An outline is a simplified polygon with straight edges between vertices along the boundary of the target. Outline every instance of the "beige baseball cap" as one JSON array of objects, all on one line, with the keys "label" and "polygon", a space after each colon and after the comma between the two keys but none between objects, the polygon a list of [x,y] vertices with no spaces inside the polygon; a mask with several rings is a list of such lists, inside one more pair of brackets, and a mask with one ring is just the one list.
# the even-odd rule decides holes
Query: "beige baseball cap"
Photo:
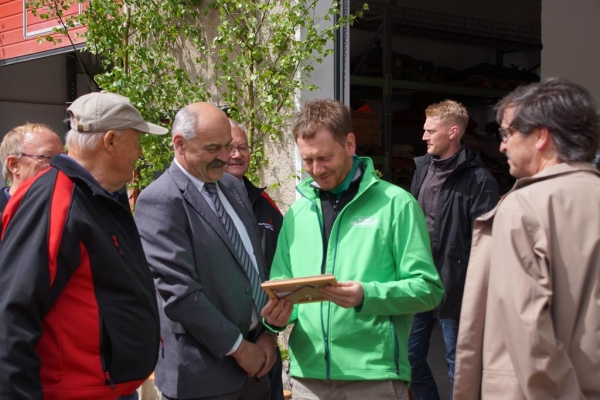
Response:
[{"label": "beige baseball cap", "polygon": [[82,133],[95,133],[132,128],[136,129],[142,132],[158,135],[163,135],[167,133],[168,129],[144,120],[140,112],[133,106],[128,98],[114,93],[103,91],[87,94],[78,98],[69,106],[67,110],[71,118],[71,129],[75,130]]}]

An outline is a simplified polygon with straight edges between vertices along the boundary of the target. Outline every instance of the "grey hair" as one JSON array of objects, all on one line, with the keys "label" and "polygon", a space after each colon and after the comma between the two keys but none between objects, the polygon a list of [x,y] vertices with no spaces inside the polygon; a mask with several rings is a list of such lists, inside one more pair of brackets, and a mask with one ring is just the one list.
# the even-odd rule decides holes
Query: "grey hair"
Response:
[{"label": "grey hair", "polygon": [[231,118],[228,118],[230,125],[230,126],[232,129],[237,127],[238,128],[247,136],[247,130],[244,125],[241,124]]},{"label": "grey hair", "polygon": [[[74,148],[80,151],[93,150],[103,138],[106,132],[92,133],[84,133],[71,129],[67,133],[65,139],[67,151]],[[115,130],[118,136],[121,136],[124,132],[117,130]]]},{"label": "grey hair", "polygon": [[190,113],[188,109],[185,107],[178,111],[174,119],[171,131],[173,133],[171,134],[180,133],[183,138],[187,140],[193,139],[196,135],[196,117],[194,114]]},{"label": "grey hair", "polygon": [[558,158],[564,162],[589,162],[593,160],[600,143],[600,118],[596,109],[596,105],[590,93],[583,87],[562,78],[548,78],[539,83],[535,83],[519,87],[498,102],[496,106],[498,123],[501,124],[506,110],[515,107],[515,114],[511,125],[527,136],[539,128],[547,128],[552,136],[554,141]]}]

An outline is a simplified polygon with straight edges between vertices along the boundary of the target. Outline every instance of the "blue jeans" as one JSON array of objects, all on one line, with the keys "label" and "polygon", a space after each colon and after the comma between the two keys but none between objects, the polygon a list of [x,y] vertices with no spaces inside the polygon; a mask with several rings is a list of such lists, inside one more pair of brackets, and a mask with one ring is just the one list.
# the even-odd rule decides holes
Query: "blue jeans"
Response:
[{"label": "blue jeans", "polygon": [[129,395],[121,396],[116,400],[139,400],[139,397],[137,392],[133,393],[135,394]]},{"label": "blue jeans", "polygon": [[[408,342],[408,350],[412,373],[411,384],[410,388],[416,400],[438,400],[440,399],[436,384],[433,375],[427,362],[430,338],[436,319],[432,310],[427,312],[419,313],[414,315],[411,331]],[[455,356],[458,328],[458,320],[449,318],[447,319],[439,319],[446,348],[446,359],[448,366],[448,372],[451,387],[450,400],[452,400],[452,390],[454,379]]]}]

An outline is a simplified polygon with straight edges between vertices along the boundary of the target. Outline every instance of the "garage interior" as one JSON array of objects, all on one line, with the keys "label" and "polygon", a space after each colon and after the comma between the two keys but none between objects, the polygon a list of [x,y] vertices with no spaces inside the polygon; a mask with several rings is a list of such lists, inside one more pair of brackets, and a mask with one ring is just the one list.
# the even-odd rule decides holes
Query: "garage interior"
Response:
[{"label": "garage interior", "polygon": [[[447,99],[457,100],[468,108],[470,119],[463,141],[466,146],[478,152],[498,182],[503,194],[511,188],[514,180],[509,174],[505,156],[499,152],[498,126],[495,120],[494,104],[518,85],[540,81],[541,59],[541,0],[496,2],[471,0],[446,1],[442,0],[421,1],[411,0],[375,0],[368,2],[369,9],[350,29],[349,37],[350,57],[350,105],[353,110],[353,127],[357,138],[358,154],[372,156],[377,169],[389,180],[408,189],[411,181],[411,172],[414,167],[413,157],[426,154],[426,147],[422,139],[425,108],[430,104]],[[351,0],[350,13],[362,9],[363,1]]]}]

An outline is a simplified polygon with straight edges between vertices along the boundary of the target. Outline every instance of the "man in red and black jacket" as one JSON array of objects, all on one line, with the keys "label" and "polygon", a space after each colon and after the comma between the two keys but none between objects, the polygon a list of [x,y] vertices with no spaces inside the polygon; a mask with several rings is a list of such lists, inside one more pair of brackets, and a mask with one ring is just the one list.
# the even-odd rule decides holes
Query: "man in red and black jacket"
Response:
[{"label": "man in red and black jacket", "polygon": [[76,100],[69,108],[71,128],[66,137],[68,155],[54,155],[48,168],[19,187],[4,211],[0,265],[0,398],[60,400],[79,399],[136,399],[136,390],[153,371],[158,356],[159,340],[159,319],[153,281],[130,209],[119,198],[119,191],[131,178],[137,159],[142,156],[139,140],[142,132],[165,135],[166,129],[146,122],[126,97],[103,92],[86,95]]}]

